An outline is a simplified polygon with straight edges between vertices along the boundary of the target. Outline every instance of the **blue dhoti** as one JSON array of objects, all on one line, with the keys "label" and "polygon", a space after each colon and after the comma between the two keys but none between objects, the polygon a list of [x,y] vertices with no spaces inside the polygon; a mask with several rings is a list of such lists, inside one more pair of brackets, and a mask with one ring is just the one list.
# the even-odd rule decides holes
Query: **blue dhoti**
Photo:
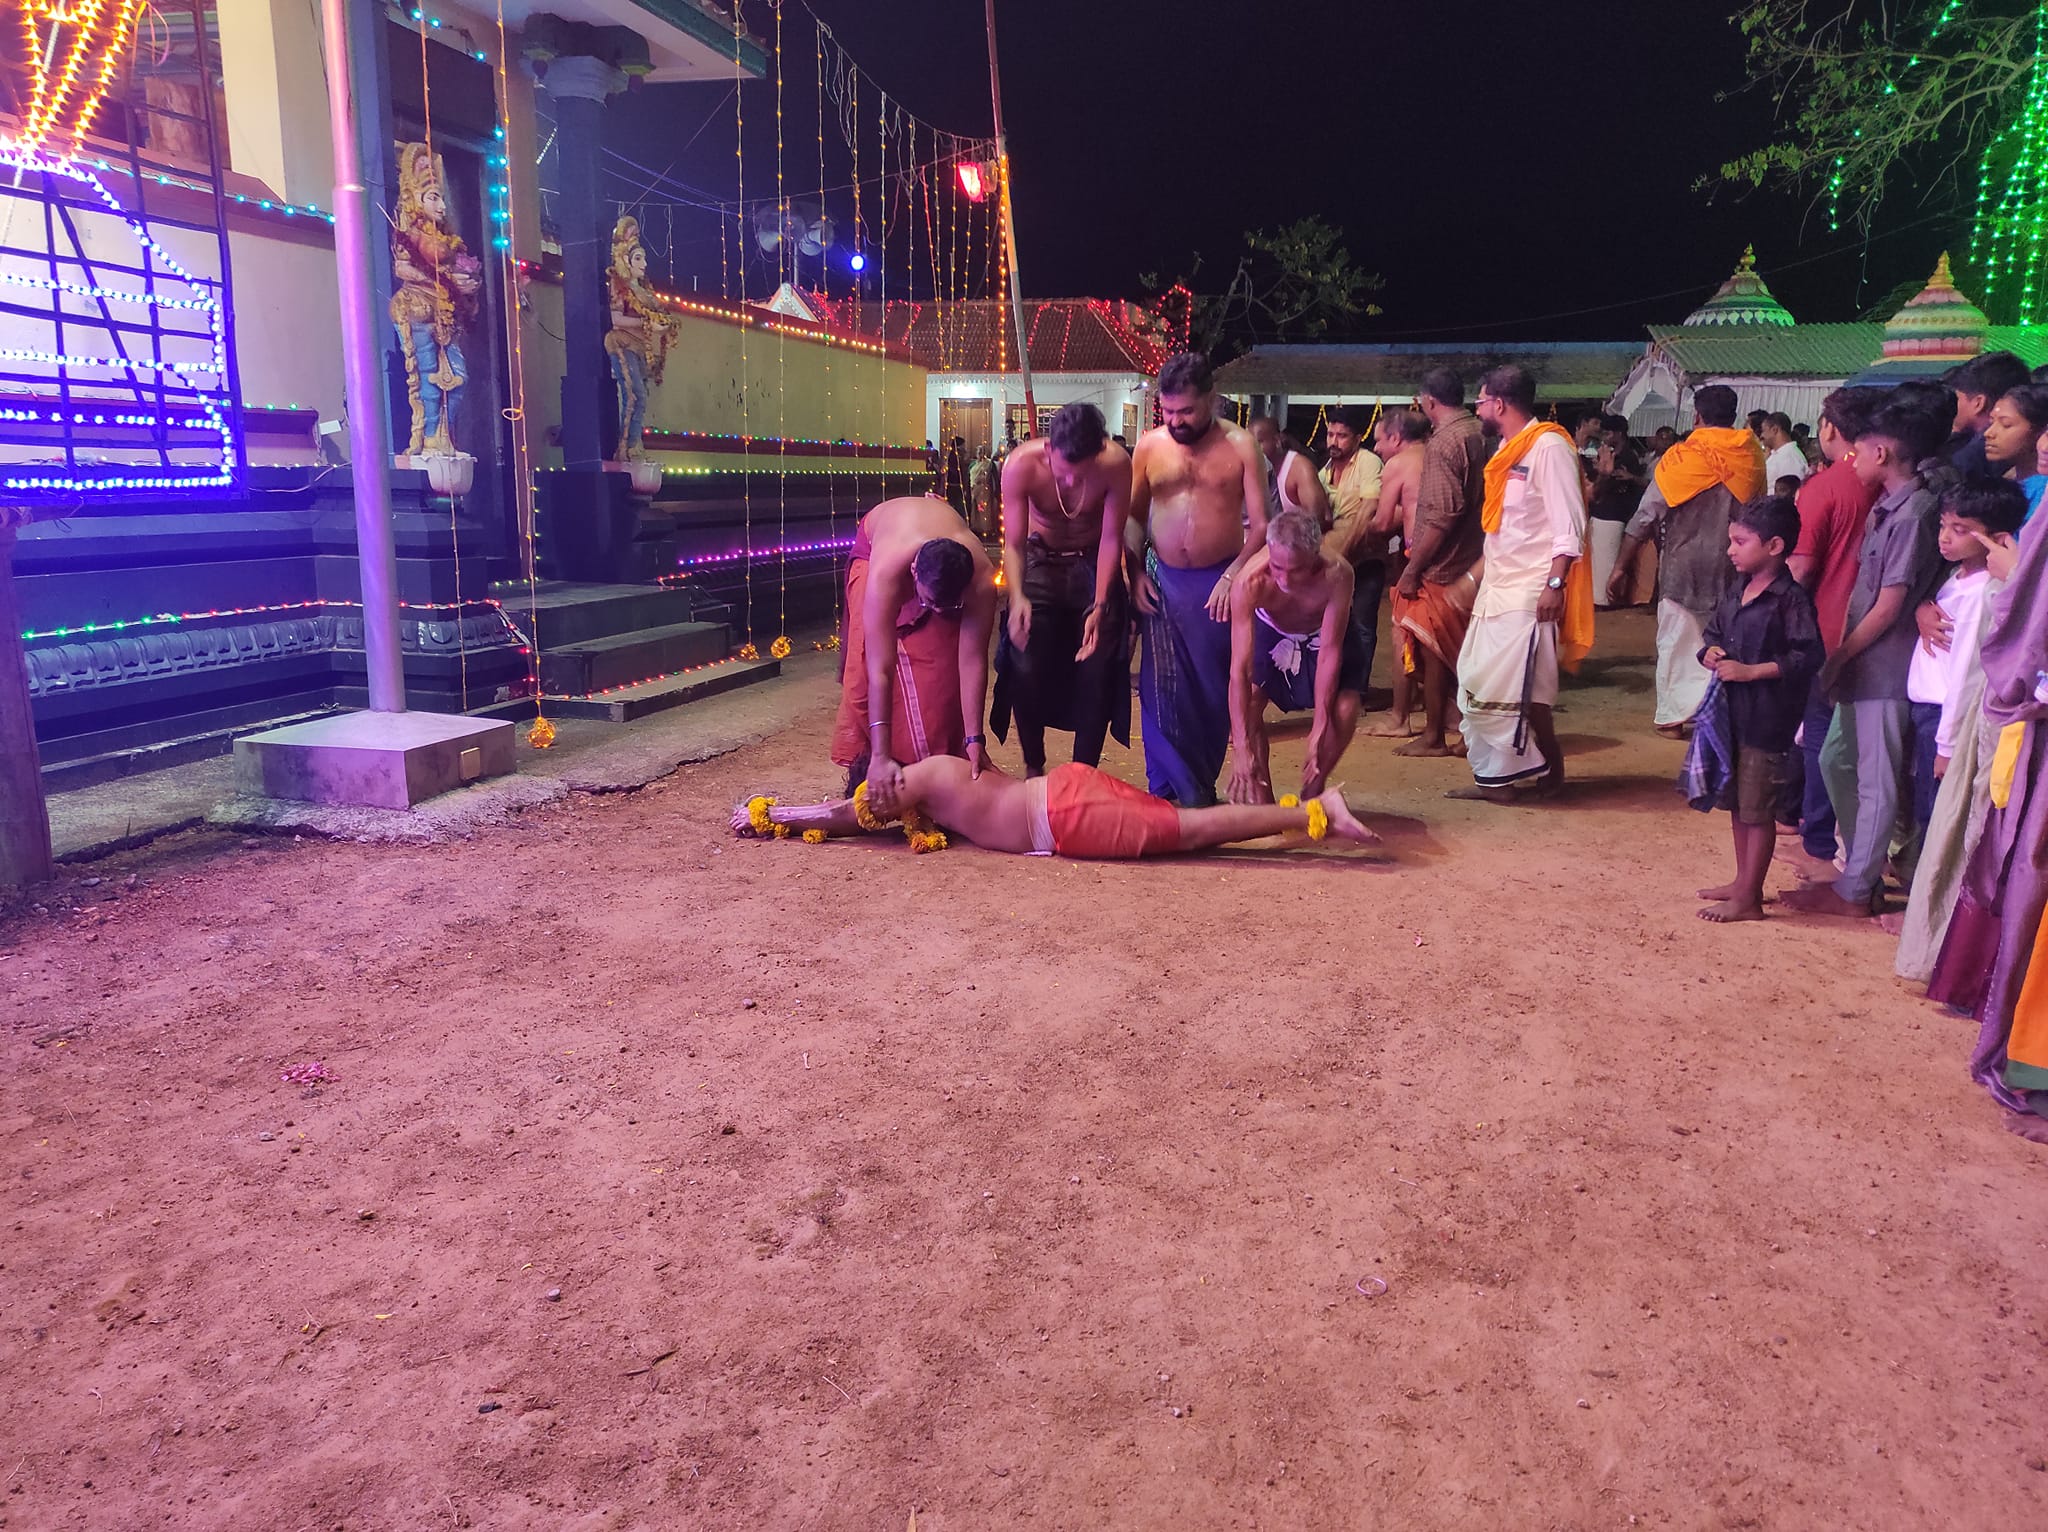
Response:
[{"label": "blue dhoti", "polygon": [[1154,794],[1188,808],[1216,805],[1216,782],[1222,768],[1229,736],[1230,623],[1210,618],[1205,605],[1230,561],[1198,569],[1169,567],[1148,554],[1147,567],[1160,591],[1160,612],[1143,619],[1143,646],[1139,679],[1142,728],[1148,788]]}]

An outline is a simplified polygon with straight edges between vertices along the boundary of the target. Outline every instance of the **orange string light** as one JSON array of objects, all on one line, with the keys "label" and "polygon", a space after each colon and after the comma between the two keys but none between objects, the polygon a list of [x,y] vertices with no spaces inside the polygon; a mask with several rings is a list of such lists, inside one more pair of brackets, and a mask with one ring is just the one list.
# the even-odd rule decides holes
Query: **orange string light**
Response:
[{"label": "orange string light", "polygon": [[[22,19],[27,56],[34,70],[30,98],[16,142],[30,149],[40,148],[53,134],[74,140],[86,134],[125,60],[144,0],[110,0],[115,8],[109,18],[107,0],[22,0]],[[99,70],[82,99],[74,101],[82,70],[96,58]],[[37,35],[41,24],[50,28],[46,40]],[[58,30],[68,25],[77,29],[65,35]],[[68,43],[59,62],[60,40]]]}]

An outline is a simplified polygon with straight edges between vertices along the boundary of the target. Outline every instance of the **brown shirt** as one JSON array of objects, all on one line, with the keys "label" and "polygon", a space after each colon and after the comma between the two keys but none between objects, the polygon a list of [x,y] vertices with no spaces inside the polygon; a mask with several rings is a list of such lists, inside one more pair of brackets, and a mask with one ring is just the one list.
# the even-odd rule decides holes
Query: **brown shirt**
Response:
[{"label": "brown shirt", "polygon": [[1466,410],[1434,429],[1426,445],[1415,516],[1415,535],[1418,541],[1429,530],[1441,530],[1444,535],[1422,577],[1435,584],[1452,584],[1480,560],[1485,542],[1480,517],[1484,500],[1484,467],[1486,458],[1482,427],[1473,414]]}]

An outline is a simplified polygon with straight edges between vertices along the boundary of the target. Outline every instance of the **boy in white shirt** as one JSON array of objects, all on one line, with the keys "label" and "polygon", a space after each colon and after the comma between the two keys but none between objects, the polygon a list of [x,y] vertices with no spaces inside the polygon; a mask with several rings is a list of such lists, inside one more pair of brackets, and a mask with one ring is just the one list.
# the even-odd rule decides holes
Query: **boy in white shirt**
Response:
[{"label": "boy in white shirt", "polygon": [[1938,538],[1941,557],[1952,565],[1935,598],[1955,637],[1951,644],[1937,649],[1924,637],[1914,649],[1907,680],[1913,747],[1912,806],[1916,824],[1924,831],[1931,817],[1939,783],[1953,753],[1958,727],[1974,727],[1973,721],[1960,719],[1950,702],[1961,693],[1960,679],[1977,660],[1974,650],[1983,602],[1992,581],[1986,564],[1990,551],[2017,532],[2027,510],[2025,493],[2013,481],[1973,479],[1953,486],[1942,497]]}]

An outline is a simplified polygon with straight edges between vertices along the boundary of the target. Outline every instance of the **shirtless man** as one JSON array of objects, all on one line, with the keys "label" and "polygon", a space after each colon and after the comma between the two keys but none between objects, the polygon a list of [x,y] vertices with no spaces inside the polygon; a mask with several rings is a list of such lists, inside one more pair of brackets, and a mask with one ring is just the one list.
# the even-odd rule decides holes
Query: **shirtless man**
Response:
[{"label": "shirtless man", "polygon": [[1254,415],[1245,427],[1256,441],[1269,468],[1268,519],[1288,508],[1308,510],[1326,532],[1332,524],[1332,509],[1329,495],[1312,460],[1284,433],[1271,416]]},{"label": "shirtless man", "polygon": [[1013,711],[1028,776],[1044,774],[1046,727],[1072,730],[1075,761],[1098,765],[1106,733],[1114,727],[1120,742],[1129,746],[1128,620],[1123,601],[1122,556],[1131,480],[1130,455],[1108,440],[1104,419],[1096,405],[1075,401],[1056,412],[1046,437],[1029,439],[1010,454],[1003,471],[1003,558],[1010,615],[998,643],[992,729],[1001,740]]},{"label": "shirtless man", "polygon": [[[894,813],[876,814],[870,789],[869,821],[920,808],[944,828],[989,851],[1119,860],[1204,850],[1226,844],[1290,833],[1317,840],[1327,837],[1362,847],[1380,838],[1354,816],[1337,787],[1328,788],[1313,800],[1320,817],[1309,806],[1234,805],[1179,809],[1099,770],[1076,763],[1055,767],[1048,776],[1019,781],[992,764],[979,774],[958,758],[937,756],[903,767]],[[843,836],[862,833],[861,807],[850,797],[823,804],[765,808],[771,823]],[[735,807],[730,823],[736,834],[753,834],[749,802]]]},{"label": "shirtless man", "polygon": [[[1414,520],[1430,428],[1427,418],[1415,409],[1388,412],[1381,419],[1377,444],[1384,463],[1380,484],[1380,499],[1372,530],[1376,538],[1400,537],[1403,554],[1388,561],[1389,578],[1398,581],[1405,572],[1406,552],[1414,540]],[[1416,733],[1410,722],[1419,666],[1414,654],[1412,636],[1396,624],[1394,629],[1395,651],[1392,667],[1393,704],[1387,721],[1366,731],[1370,736],[1408,738]]]},{"label": "shirtless man", "polygon": [[947,502],[926,496],[884,501],[861,520],[848,565],[842,659],[842,693],[831,758],[849,771],[849,786],[866,779],[876,805],[888,812],[902,784],[900,760],[913,762],[941,754],[963,756],[976,774],[987,765],[983,729],[988,647],[996,603],[995,573],[975,535]]},{"label": "shirtless man", "polygon": [[1238,571],[1264,543],[1266,523],[1266,463],[1251,435],[1216,416],[1212,372],[1203,357],[1187,353],[1169,359],[1159,375],[1157,394],[1164,423],[1141,436],[1134,455],[1129,544],[1135,556],[1150,555],[1131,583],[1145,632],[1139,683],[1148,784],[1154,793],[1186,807],[1213,805],[1229,732],[1230,590]]},{"label": "shirtless man", "polygon": [[1270,522],[1266,547],[1246,564],[1232,590],[1231,716],[1234,764],[1228,794],[1231,803],[1273,803],[1265,713],[1269,701],[1285,712],[1312,711],[1313,718],[1303,770],[1301,796],[1320,794],[1355,732],[1365,683],[1363,639],[1350,615],[1354,576],[1348,563],[1325,552],[1319,528],[1306,511],[1286,510]]}]

